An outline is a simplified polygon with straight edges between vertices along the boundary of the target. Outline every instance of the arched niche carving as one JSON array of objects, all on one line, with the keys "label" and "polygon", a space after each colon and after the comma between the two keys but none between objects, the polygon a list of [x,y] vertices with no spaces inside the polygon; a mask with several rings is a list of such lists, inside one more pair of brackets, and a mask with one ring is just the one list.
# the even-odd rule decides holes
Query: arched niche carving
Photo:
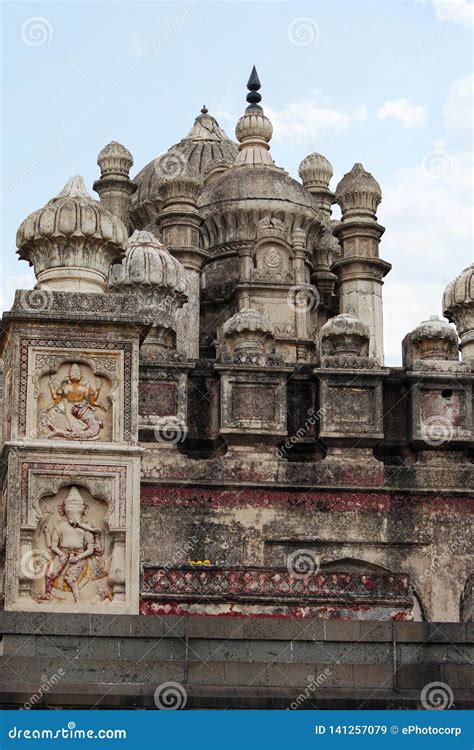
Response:
[{"label": "arched niche carving", "polygon": [[89,606],[95,603],[103,605],[114,600],[114,586],[110,576],[114,545],[114,539],[109,527],[110,508],[104,499],[94,496],[83,484],[64,484],[53,494],[44,495],[39,502],[40,518],[31,538],[31,555],[25,554],[22,559],[22,573],[31,580],[30,595],[34,601],[60,607],[73,607]]}]

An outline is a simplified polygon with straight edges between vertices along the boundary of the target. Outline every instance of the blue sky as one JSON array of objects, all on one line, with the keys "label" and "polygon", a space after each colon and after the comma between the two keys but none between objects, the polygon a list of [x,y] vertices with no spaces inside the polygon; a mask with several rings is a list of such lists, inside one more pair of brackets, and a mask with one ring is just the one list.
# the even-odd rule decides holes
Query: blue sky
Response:
[{"label": "blue sky", "polygon": [[15,256],[15,234],[19,223],[32,211],[57,194],[71,175],[82,174],[90,190],[98,174],[96,155],[109,140],[119,140],[133,152],[135,172],[186,134],[204,102],[230,136],[245,104],[245,83],[254,62],[260,75],[264,108],[275,126],[271,152],[277,164],[296,176],[299,162],[312,150],[322,151],[334,166],[333,189],[342,175],[358,160],[381,182],[383,198],[378,217],[386,228],[380,255],[394,265],[384,287],[387,364],[400,365],[402,336],[430,314],[440,314],[440,300],[445,284],[472,261],[471,179],[472,135],[469,95],[472,88],[472,3],[441,0],[382,2],[190,2],[153,2],[9,3],[3,4],[3,224],[1,309],[10,307],[14,289],[33,286],[32,270]]}]

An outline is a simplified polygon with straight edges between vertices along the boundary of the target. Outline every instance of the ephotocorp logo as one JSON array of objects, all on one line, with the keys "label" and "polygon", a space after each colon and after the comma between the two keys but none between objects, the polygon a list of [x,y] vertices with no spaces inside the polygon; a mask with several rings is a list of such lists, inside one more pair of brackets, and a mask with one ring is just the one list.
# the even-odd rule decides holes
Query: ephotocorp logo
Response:
[{"label": "ephotocorp logo", "polygon": [[450,175],[454,167],[451,157],[447,151],[438,148],[428,151],[423,157],[421,163],[421,170],[424,176],[430,179],[441,179]]},{"label": "ephotocorp logo", "polygon": [[291,286],[287,295],[287,305],[293,310],[298,313],[304,313],[318,309],[320,302],[320,297],[317,289],[313,286],[309,284],[301,284]]},{"label": "ephotocorp logo", "polygon": [[319,571],[320,567],[320,560],[311,550],[305,549],[299,549],[287,556],[287,569],[289,574],[297,578],[303,578],[309,575],[312,575]]},{"label": "ephotocorp logo", "polygon": [[51,42],[53,35],[53,28],[49,20],[43,17],[37,16],[26,18],[22,25],[20,34],[22,40],[26,45],[36,47]]},{"label": "ephotocorp logo", "polygon": [[319,27],[315,20],[311,17],[304,16],[295,18],[288,24],[287,31],[287,37],[291,44],[300,47],[307,46],[315,42],[319,39],[320,33]]},{"label": "ephotocorp logo", "polygon": [[157,687],[154,693],[154,702],[158,709],[163,710],[176,710],[183,709],[187,702],[187,694],[185,688],[179,683],[170,681],[163,683]]},{"label": "ephotocorp logo", "polygon": [[453,439],[454,431],[452,424],[444,417],[435,415],[426,419],[422,424],[421,432],[423,440],[430,445],[434,447],[450,442]]},{"label": "ephotocorp logo", "polygon": [[29,312],[45,311],[51,308],[53,301],[53,292],[47,288],[38,288],[40,289],[21,290],[19,300],[20,307]]},{"label": "ephotocorp logo", "polygon": [[156,442],[171,444],[177,444],[184,441],[187,435],[187,424],[182,420],[175,417],[164,417],[158,419],[154,426],[154,434]]},{"label": "ephotocorp logo", "polygon": [[32,580],[40,579],[44,574],[45,568],[51,559],[45,550],[35,548],[28,551],[21,557],[20,564],[20,569],[22,577]]},{"label": "ephotocorp logo", "polygon": [[159,177],[174,178],[184,173],[187,165],[186,157],[180,152],[174,149],[173,151],[163,154],[154,160],[154,169]]},{"label": "ephotocorp logo", "polygon": [[424,686],[421,693],[421,701],[422,705],[425,710],[441,710],[450,709],[454,701],[454,695],[450,686],[442,682],[433,682]]}]

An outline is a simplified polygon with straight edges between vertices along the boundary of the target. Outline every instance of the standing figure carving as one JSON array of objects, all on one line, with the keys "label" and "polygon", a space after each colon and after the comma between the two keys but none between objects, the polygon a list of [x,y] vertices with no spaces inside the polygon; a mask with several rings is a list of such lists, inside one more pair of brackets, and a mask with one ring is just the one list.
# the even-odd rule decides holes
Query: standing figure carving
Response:
[{"label": "standing figure carving", "polygon": [[[104,546],[101,528],[93,526],[84,520],[87,506],[78,488],[73,486],[69,491],[63,503],[58,510],[63,519],[50,530],[48,525],[49,516],[41,522],[40,527],[52,557],[45,569],[45,591],[37,597],[39,601],[50,601],[53,595],[71,591],[76,605],[81,603],[80,590],[92,581],[106,578],[108,574],[107,567],[104,557]],[[112,594],[106,587],[99,590],[99,599],[112,598]]]}]

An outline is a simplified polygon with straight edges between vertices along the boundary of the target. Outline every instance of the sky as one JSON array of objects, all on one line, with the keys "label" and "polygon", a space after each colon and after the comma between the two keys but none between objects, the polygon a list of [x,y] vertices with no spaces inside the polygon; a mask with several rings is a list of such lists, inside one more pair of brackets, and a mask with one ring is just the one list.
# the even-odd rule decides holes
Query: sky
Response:
[{"label": "sky", "polygon": [[126,145],[135,157],[131,175],[186,135],[204,103],[230,136],[245,106],[246,84],[252,65],[256,64],[262,85],[262,103],[275,128],[270,150],[276,163],[296,178],[299,162],[313,150],[324,154],[334,166],[332,186],[359,161],[381,183],[383,198],[377,216],[386,230],[380,246],[380,256],[394,265],[384,284],[385,364],[401,366],[401,342],[405,334],[431,315],[441,315],[441,297],[446,284],[472,262],[472,36],[474,5],[466,0],[373,0],[369,2],[215,2],[87,2],[3,2],[2,189],[3,193],[0,310],[11,307],[15,288],[32,288],[35,282],[32,270],[15,255],[15,232],[23,219],[58,193],[71,175],[82,174],[90,191],[98,176],[97,153],[113,139]]}]

